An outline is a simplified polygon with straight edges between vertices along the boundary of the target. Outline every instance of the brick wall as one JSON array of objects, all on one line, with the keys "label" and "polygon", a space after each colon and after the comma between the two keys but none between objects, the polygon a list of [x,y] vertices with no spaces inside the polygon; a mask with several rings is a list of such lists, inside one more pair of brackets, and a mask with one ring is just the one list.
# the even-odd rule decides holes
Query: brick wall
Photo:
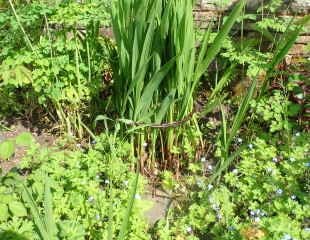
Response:
[{"label": "brick wall", "polygon": [[[220,4],[221,0],[197,0],[194,10],[194,18],[197,25],[201,28],[205,28],[210,21],[217,21],[218,17],[229,11],[238,0],[231,0],[225,2],[230,2],[228,5],[224,6]],[[297,18],[310,14],[310,0],[283,0],[283,5],[277,14],[281,17],[285,18],[294,16]],[[293,48],[291,49],[290,54],[292,56],[304,56],[309,57],[310,53],[306,47],[310,42],[310,26],[308,26],[306,31],[299,38]],[[257,8],[261,6],[263,0],[247,0],[247,12],[256,12]],[[247,30],[247,26],[245,26],[245,30],[251,31],[249,27]]]}]

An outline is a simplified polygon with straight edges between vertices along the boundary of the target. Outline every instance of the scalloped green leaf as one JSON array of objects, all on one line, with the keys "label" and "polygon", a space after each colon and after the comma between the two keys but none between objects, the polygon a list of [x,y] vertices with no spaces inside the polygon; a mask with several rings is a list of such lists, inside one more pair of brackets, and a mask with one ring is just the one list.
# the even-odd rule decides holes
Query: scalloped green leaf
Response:
[{"label": "scalloped green leaf", "polygon": [[31,133],[27,132],[22,132],[24,133],[19,134],[15,139],[17,145],[20,146],[25,146],[25,147],[29,146],[35,142],[35,140]]},{"label": "scalloped green leaf", "polygon": [[6,204],[0,203],[0,222],[2,222],[3,220],[3,222],[7,221],[10,216],[8,209],[8,206]]},{"label": "scalloped green leaf", "polygon": [[13,141],[9,140],[7,141],[5,141],[0,144],[0,159],[5,160],[6,160],[13,156],[13,155],[15,151],[15,146]]},{"label": "scalloped green leaf", "polygon": [[9,205],[9,209],[13,216],[22,217],[27,216],[27,211],[23,204],[21,202],[15,201],[13,201],[8,204]]}]

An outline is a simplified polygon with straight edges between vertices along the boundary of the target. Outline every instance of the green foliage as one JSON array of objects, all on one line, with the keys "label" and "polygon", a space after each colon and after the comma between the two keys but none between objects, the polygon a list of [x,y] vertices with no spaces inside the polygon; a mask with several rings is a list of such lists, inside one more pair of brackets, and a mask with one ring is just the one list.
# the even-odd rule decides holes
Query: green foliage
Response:
[{"label": "green foliage", "polygon": [[24,132],[20,134],[15,138],[16,145],[21,146],[32,146],[30,145],[34,144],[35,140],[31,133],[27,132]]},{"label": "green foliage", "polygon": [[[0,199],[1,212],[0,217],[0,230],[5,231],[12,230],[30,239],[53,239],[53,233],[57,234],[57,239],[83,239],[91,237],[93,239],[108,239],[109,231],[120,239],[149,239],[146,225],[142,217],[143,201],[134,196],[142,193],[143,183],[142,177],[138,182],[135,174],[128,171],[130,165],[123,162],[124,159],[130,160],[130,145],[112,137],[104,135],[97,138],[97,144],[86,153],[79,151],[73,152],[54,149],[44,149],[36,144],[20,164],[18,168],[20,172],[32,169],[25,180],[20,179],[17,173],[11,172],[1,178]],[[132,199],[130,205],[131,210],[128,214],[128,199]],[[121,229],[124,229],[122,237],[118,236]],[[125,218],[128,224],[124,225]],[[55,229],[52,217],[56,225]],[[131,192],[130,197],[127,192]]]},{"label": "green foliage", "polygon": [[7,140],[5,141],[0,143],[0,159],[5,160],[6,160],[13,156],[13,155],[15,151],[15,145],[13,141]]},{"label": "green foliage", "polygon": [[[107,43],[105,39],[99,36],[99,25],[106,21],[107,17],[108,8],[108,4],[97,1],[90,1],[84,4],[79,4],[74,1],[63,2],[59,5],[47,4],[37,1],[28,4],[15,6],[15,14],[10,9],[0,13],[0,36],[4,35],[1,41],[4,51],[1,51],[0,60],[0,81],[1,111],[12,114],[16,112],[30,114],[36,109],[42,109],[58,116],[51,121],[58,120],[62,127],[69,135],[83,136],[82,120],[88,113],[84,105],[100,99],[100,94],[103,90],[102,73],[106,68],[107,59],[105,54]],[[22,37],[29,39],[25,44],[20,41]],[[28,110],[21,111],[26,105]],[[98,18],[91,18],[96,14]],[[102,21],[97,20],[102,17]]]},{"label": "green foliage", "polygon": [[112,1],[90,0],[92,1],[85,1],[81,3],[74,1],[69,1],[68,0],[66,4],[62,4],[57,8],[57,12],[51,17],[51,24],[63,25],[67,27],[72,26],[76,26],[77,24],[81,26],[87,26],[93,22],[97,22],[100,23],[100,26],[110,26],[110,16],[109,12]]},{"label": "green foliage", "polygon": [[[196,52],[195,30],[192,15],[193,5],[191,1],[156,1],[152,2],[147,0],[139,1],[133,0],[129,1],[119,0],[112,7],[112,23],[117,49],[112,53],[116,60],[111,63],[116,74],[115,78],[113,99],[115,107],[121,119],[127,119],[135,123],[156,124],[169,123],[182,120],[192,114],[194,107],[194,98],[201,77],[222,48],[222,43],[226,38],[246,2],[241,1],[233,10],[214,39],[213,43],[209,44],[210,28],[204,35],[203,45],[200,52]],[[143,131],[135,140],[134,145],[138,145],[138,155],[145,140],[151,141],[151,158],[155,158],[155,149],[159,140],[159,131]],[[169,129],[163,136],[162,144],[169,152],[173,152],[173,146],[178,146],[183,139],[178,130]]]},{"label": "green foliage", "polygon": [[[76,1],[0,1],[0,117],[19,114],[46,116],[59,124],[71,136],[79,136],[84,145],[69,146],[48,148],[41,147],[29,132],[0,143],[0,160],[9,160],[20,146],[28,153],[12,171],[0,176],[0,239],[82,240],[86,239],[129,240],[147,239],[172,240],[224,239],[297,240],[309,239],[309,140],[309,133],[296,131],[299,127],[296,118],[306,111],[307,97],[302,78],[296,74],[289,74],[288,83],[282,82],[284,91],[267,92],[270,79],[277,80],[277,65],[282,61],[309,20],[307,16],[297,21],[274,17],[283,0],[273,0],[263,5],[256,14],[243,13],[245,1],[240,1],[227,17],[222,18],[215,33],[212,24],[204,31],[198,48],[193,16],[193,1],[169,0],[162,1],[132,0],[102,1],[98,0]],[[161,180],[161,187],[170,195],[166,215],[153,229],[147,225],[142,214],[147,207],[142,198],[144,178],[130,170],[136,169],[151,175],[153,181]],[[224,91],[235,78],[247,82],[239,107],[224,101],[228,95]],[[210,113],[214,121],[221,122],[208,128],[208,132],[201,132],[199,127],[205,123],[197,118]],[[95,122],[102,120],[107,133],[97,137],[88,126],[96,118]],[[113,26],[115,44],[100,35],[100,27]],[[200,85],[206,94],[203,110],[196,110],[195,105]],[[240,38],[234,34],[229,34],[235,22],[239,22],[242,28]],[[250,39],[245,37],[243,26],[249,27],[257,33]],[[95,140],[86,148],[83,129]],[[110,68],[110,63],[114,74],[103,79],[102,72]],[[110,127],[106,121],[113,122],[114,135],[108,135]],[[102,97],[110,88],[114,91],[112,97]],[[229,1],[214,1],[220,7],[227,5]],[[213,62],[216,69],[214,73],[208,70]],[[137,164],[133,152],[140,157]],[[194,161],[202,155],[201,162]],[[210,145],[205,149],[204,142]]]},{"label": "green foliage", "polygon": [[262,121],[269,125],[270,132],[274,132],[284,130],[288,130],[289,128],[289,123],[287,117],[287,110],[290,103],[287,99],[281,92],[277,91],[272,95],[273,96],[267,98],[267,96],[261,99],[256,103],[254,100],[251,104],[252,108],[256,112],[258,121]]},{"label": "green foliage", "polygon": [[[52,211],[53,207],[52,202],[52,194],[51,192],[49,179],[46,176],[44,184],[43,210],[44,216],[41,216],[39,207],[36,203],[31,194],[31,190],[26,187],[22,184],[23,190],[23,197],[27,205],[29,206],[31,214],[33,218],[33,220],[37,228],[38,232],[42,240],[50,240],[55,239],[56,231],[56,225],[53,218]],[[14,216],[19,216],[17,215],[13,213]],[[28,215],[26,213],[24,216]]]},{"label": "green foliage", "polygon": [[0,160],[7,160],[13,156],[15,152],[17,147],[24,147],[31,148],[35,146],[36,145],[36,141],[30,132],[24,132],[22,133],[21,133],[15,137],[10,138],[0,143]]},{"label": "green foliage", "polygon": [[[244,233],[249,229],[256,229],[262,236],[258,239],[282,239],[283,236],[288,235],[295,239],[307,239],[309,235],[308,230],[303,226],[307,224],[307,213],[310,207],[309,202],[308,189],[304,188],[303,182],[309,167],[307,156],[309,148],[309,135],[301,135],[294,138],[291,146],[276,146],[258,138],[252,142],[250,148],[243,150],[240,156],[240,162],[230,171],[225,174],[223,183],[213,190],[212,186],[197,181],[195,189],[202,189],[197,191],[188,190],[189,206],[183,206],[180,210],[175,212],[177,218],[173,215],[168,237],[161,237],[158,239],[203,239],[208,236],[217,239],[250,239]],[[159,227],[158,236],[168,235],[161,232]]]}]

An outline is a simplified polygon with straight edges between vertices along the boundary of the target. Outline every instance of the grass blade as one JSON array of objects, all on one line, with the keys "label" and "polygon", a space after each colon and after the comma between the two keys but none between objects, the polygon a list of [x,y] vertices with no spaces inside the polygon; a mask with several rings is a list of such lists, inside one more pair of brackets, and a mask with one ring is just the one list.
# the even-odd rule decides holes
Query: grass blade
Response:
[{"label": "grass blade", "polygon": [[135,200],[138,184],[139,176],[139,172],[137,171],[135,179],[133,183],[132,188],[130,192],[127,208],[125,212],[125,213],[120,231],[117,240],[125,240],[127,237],[127,235],[130,230],[130,219],[131,215]]}]

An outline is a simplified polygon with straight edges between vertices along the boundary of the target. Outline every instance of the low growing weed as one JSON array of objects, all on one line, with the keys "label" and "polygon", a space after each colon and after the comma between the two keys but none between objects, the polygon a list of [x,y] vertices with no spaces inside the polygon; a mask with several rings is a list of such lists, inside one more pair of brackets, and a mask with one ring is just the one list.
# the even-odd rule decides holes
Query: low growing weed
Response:
[{"label": "low growing weed", "polygon": [[[289,236],[293,239],[309,239],[309,226],[307,220],[309,209],[309,189],[304,183],[309,173],[309,161],[307,157],[309,153],[309,134],[299,134],[293,138],[292,146],[276,145],[258,138],[252,142],[246,150],[242,151],[239,162],[224,175],[224,181],[216,188],[200,181],[196,183],[196,187],[188,191],[189,206],[185,206],[175,211],[178,216],[176,221],[170,223],[170,227],[163,221],[159,224],[158,235],[159,239],[203,239],[207,238],[222,239],[284,239]],[[169,215],[167,220],[174,219],[175,215]],[[166,227],[166,232],[161,232]]]},{"label": "low growing weed", "polygon": [[[140,196],[143,186],[143,178],[140,178],[136,191],[135,183],[136,175],[127,170],[129,166],[123,162],[130,159],[130,145],[119,141],[111,153],[110,137],[104,135],[97,139],[97,144],[86,153],[43,149],[37,146],[32,151],[21,163],[17,168],[17,172],[11,172],[1,177],[0,224],[0,231],[13,231],[29,239],[79,239],[83,240],[87,238],[96,239],[111,239],[117,237],[121,240],[126,239],[150,239],[147,233],[147,226],[142,216],[142,212],[144,204]],[[55,237],[47,238],[41,236],[51,233],[45,224],[51,211],[56,225],[53,231]],[[131,191],[134,195],[134,205],[128,207],[128,202],[131,197],[127,194]],[[22,179],[18,172],[27,174],[26,179]],[[128,214],[127,210],[132,208]],[[128,220],[128,224],[123,223]],[[122,233],[120,237],[121,228]]]}]

